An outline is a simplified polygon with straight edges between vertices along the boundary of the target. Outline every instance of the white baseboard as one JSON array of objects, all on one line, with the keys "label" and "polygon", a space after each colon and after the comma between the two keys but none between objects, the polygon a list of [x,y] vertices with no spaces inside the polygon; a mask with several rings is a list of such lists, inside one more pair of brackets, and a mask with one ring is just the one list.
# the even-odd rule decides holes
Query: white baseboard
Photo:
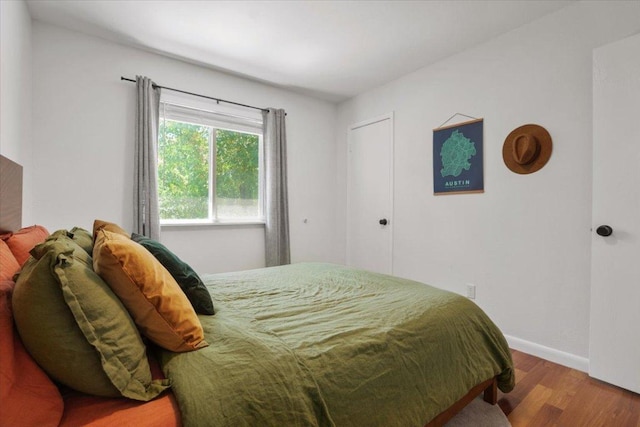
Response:
[{"label": "white baseboard", "polygon": [[589,359],[575,355],[528,341],[508,335],[505,335],[510,348],[559,364],[564,366],[584,372],[588,372],[589,368]]}]

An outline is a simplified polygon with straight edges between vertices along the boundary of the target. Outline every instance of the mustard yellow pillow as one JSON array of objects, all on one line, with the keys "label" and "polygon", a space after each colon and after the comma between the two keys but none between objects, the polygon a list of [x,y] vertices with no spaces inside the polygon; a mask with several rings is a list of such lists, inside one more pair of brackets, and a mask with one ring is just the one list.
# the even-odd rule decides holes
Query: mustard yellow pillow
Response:
[{"label": "mustard yellow pillow", "polygon": [[126,236],[108,231],[103,228],[96,231],[93,256],[94,270],[103,278],[121,300],[143,334],[156,344],[170,351],[179,352],[191,351],[207,346],[201,324],[191,304],[171,274],[158,262],[154,256],[143,247]]},{"label": "mustard yellow pillow", "polygon": [[114,223],[98,219],[95,219],[93,226],[93,238],[95,239],[98,231],[103,229],[108,231],[122,235],[129,238],[129,233],[122,228],[118,225]]}]

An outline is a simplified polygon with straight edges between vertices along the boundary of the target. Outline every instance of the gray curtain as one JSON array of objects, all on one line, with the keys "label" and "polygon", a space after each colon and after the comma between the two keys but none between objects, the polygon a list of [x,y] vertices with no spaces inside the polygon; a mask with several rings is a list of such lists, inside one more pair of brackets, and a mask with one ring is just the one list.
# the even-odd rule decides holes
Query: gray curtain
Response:
[{"label": "gray curtain", "polygon": [[137,96],[134,180],[134,232],[158,240],[160,232],[158,194],[157,161],[157,140],[159,120],[159,110],[160,88],[155,87],[152,81],[146,77],[136,76]]},{"label": "gray curtain", "polygon": [[269,108],[267,112],[263,110],[265,179],[265,208],[266,212],[265,241],[266,267],[288,264],[290,263],[287,181],[286,150],[285,110]]}]

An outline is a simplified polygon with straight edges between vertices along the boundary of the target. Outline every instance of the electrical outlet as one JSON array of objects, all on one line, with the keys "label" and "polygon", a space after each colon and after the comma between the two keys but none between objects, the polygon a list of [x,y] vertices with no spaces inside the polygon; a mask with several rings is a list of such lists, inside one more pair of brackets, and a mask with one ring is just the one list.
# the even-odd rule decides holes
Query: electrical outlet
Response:
[{"label": "electrical outlet", "polygon": [[476,285],[474,284],[468,283],[467,286],[467,297],[470,299],[475,299],[476,297]]}]

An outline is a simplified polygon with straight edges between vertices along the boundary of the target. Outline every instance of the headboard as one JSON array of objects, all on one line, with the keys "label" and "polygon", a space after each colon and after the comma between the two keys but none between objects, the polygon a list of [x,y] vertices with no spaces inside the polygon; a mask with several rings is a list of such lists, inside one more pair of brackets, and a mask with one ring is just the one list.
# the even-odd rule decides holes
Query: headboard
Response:
[{"label": "headboard", "polygon": [[22,192],[23,170],[22,166],[12,161],[4,156],[0,155],[0,233],[11,231],[15,231],[21,228],[22,222]]}]

